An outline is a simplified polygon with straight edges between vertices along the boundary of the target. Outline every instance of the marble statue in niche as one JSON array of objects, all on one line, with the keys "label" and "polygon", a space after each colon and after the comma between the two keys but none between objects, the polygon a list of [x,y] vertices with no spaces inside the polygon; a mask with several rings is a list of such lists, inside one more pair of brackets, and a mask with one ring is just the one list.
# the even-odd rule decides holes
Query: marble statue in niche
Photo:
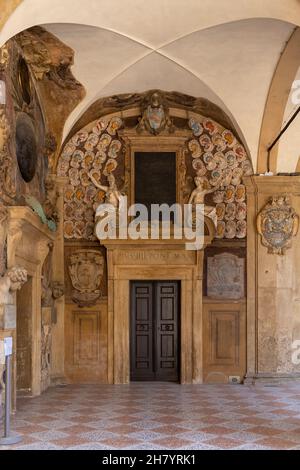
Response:
[{"label": "marble statue in niche", "polygon": [[230,253],[223,253],[207,258],[207,296],[218,299],[239,299],[243,298],[245,294],[244,289],[244,277],[245,263],[244,259]]},{"label": "marble statue in niche", "polygon": [[217,219],[216,208],[212,206],[205,205],[205,196],[217,190],[218,186],[211,188],[207,188],[205,184],[207,180],[203,177],[199,176],[195,176],[194,180],[196,187],[191,193],[189,198],[188,203],[193,205],[192,214],[192,224],[194,227],[196,214],[195,211],[195,204],[204,204],[204,214],[211,219],[216,227],[217,225]]},{"label": "marble statue in niche", "polygon": [[278,195],[270,197],[269,201],[257,217],[257,230],[261,236],[262,244],[268,248],[268,253],[283,255],[288,247],[289,249],[292,244],[292,238],[297,234],[299,226],[299,216],[295,211],[291,205],[289,195]]},{"label": "marble statue in niche", "polygon": [[73,288],[72,295],[72,300],[81,307],[94,305],[96,301],[100,298],[101,294],[100,288],[104,270],[104,258],[101,252],[94,250],[79,250],[70,256],[69,261],[69,272]]}]

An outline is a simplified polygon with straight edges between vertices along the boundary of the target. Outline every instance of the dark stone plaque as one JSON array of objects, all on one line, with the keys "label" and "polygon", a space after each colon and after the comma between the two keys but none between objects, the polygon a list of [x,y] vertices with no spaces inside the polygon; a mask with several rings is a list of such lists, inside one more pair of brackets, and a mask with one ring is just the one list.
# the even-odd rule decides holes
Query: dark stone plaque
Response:
[{"label": "dark stone plaque", "polygon": [[30,182],[34,176],[36,170],[37,160],[37,146],[35,133],[34,126],[32,121],[28,115],[24,113],[20,113],[17,118],[16,127],[16,151],[18,164],[21,174],[23,178],[26,182]]}]

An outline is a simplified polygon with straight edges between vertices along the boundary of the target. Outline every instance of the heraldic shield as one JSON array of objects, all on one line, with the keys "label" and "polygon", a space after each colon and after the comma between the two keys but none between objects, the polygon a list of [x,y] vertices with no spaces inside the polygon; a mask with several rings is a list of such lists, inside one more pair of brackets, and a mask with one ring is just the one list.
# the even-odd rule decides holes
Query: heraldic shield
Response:
[{"label": "heraldic shield", "polygon": [[272,196],[264,208],[259,214],[257,220],[257,229],[262,238],[262,244],[268,248],[268,253],[284,255],[286,249],[291,247],[292,243],[292,238],[297,234],[299,225],[299,217],[291,205],[289,196],[285,195],[279,195],[275,196]]}]

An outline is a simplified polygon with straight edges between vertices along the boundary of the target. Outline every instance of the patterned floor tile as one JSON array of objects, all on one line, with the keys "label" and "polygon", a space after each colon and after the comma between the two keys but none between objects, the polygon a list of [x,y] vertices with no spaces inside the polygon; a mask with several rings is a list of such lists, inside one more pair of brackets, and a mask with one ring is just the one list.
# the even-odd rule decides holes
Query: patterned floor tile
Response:
[{"label": "patterned floor tile", "polygon": [[228,428],[223,426],[219,426],[215,425],[217,426],[209,426],[201,429],[201,432],[209,433],[210,434],[221,435],[221,436],[235,432],[235,430],[231,428]]},{"label": "patterned floor tile", "polygon": [[265,446],[270,449],[274,449],[278,450],[289,449],[295,447],[296,443],[288,440],[274,437],[270,437],[268,438],[262,439],[258,441],[257,442],[256,440],[257,444]]},{"label": "patterned floor tile", "polygon": [[119,449],[126,448],[130,446],[136,446],[142,443],[140,440],[136,439],[132,439],[128,437],[121,437],[117,438],[111,439],[106,439],[102,441],[102,444],[106,445],[114,449]]},{"label": "patterned floor tile", "polygon": [[[42,396],[33,398],[26,397],[18,400],[18,411],[12,420],[12,429],[22,435],[22,442],[9,448],[18,449],[138,449],[295,449],[300,447],[300,400],[299,386],[286,385],[277,387],[213,385],[180,385],[172,383],[132,383],[127,385],[71,385],[54,387],[47,390]],[[8,447],[1,446],[0,451]]]},{"label": "patterned floor tile", "polygon": [[281,433],[281,431],[272,427],[262,426],[254,426],[256,427],[251,427],[248,431],[248,432],[256,434],[260,434],[264,436],[273,436],[280,435]]},{"label": "patterned floor tile", "polygon": [[223,437],[219,437],[205,441],[205,444],[208,444],[220,449],[232,449],[237,447],[243,444],[244,443],[240,440]]},{"label": "patterned floor tile", "polygon": [[180,449],[184,446],[192,445],[192,441],[185,439],[178,438],[174,437],[166,437],[168,438],[157,439],[152,441],[152,444],[156,444],[163,448],[170,449]]}]

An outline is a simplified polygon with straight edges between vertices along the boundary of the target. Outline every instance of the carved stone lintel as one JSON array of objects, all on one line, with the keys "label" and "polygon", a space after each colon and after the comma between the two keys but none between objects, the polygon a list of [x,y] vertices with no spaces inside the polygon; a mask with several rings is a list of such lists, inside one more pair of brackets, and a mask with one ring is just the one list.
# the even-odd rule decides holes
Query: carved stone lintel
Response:
[{"label": "carved stone lintel", "polygon": [[277,195],[271,197],[266,205],[259,214],[257,218],[257,228],[258,232],[261,236],[262,244],[268,248],[268,253],[283,255],[288,247],[289,249],[292,244],[292,238],[297,234],[299,225],[299,217],[291,205],[289,195]]},{"label": "carved stone lintel", "polygon": [[72,296],[72,300],[80,306],[91,306],[98,300],[101,295],[100,287],[103,275],[104,267],[104,259],[101,252],[94,250],[79,250],[70,256],[69,261],[69,273],[73,287]]}]

